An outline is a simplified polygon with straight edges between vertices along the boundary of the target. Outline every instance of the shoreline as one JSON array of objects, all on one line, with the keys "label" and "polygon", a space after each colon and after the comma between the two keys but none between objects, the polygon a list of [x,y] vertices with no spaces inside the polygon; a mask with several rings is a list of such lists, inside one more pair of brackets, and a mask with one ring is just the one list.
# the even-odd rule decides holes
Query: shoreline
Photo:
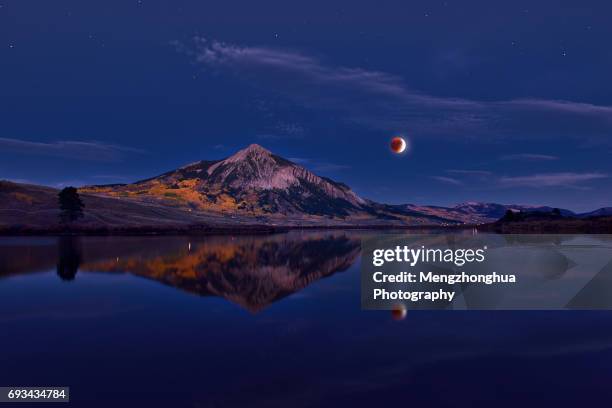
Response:
[{"label": "shoreline", "polygon": [[415,230],[439,230],[443,231],[472,229],[478,227],[474,225],[443,226],[435,225],[259,225],[228,226],[215,226],[195,225],[191,226],[162,228],[158,227],[60,227],[49,228],[33,227],[14,227],[0,228],[0,236],[158,236],[181,235],[241,235],[286,233],[291,231],[310,230],[314,231],[321,230]]},{"label": "shoreline", "polygon": [[251,235],[285,233],[292,231],[349,230],[384,231],[434,231],[445,232],[452,231],[477,230],[485,233],[508,234],[568,234],[575,233],[598,234],[612,234],[612,217],[600,217],[602,218],[550,220],[538,220],[514,222],[495,222],[483,224],[438,225],[434,224],[422,225],[365,224],[361,225],[340,224],[328,225],[277,225],[261,224],[225,225],[212,225],[196,224],[192,225],[163,227],[157,226],[96,227],[86,226],[64,226],[58,225],[50,227],[17,226],[7,227],[0,227],[0,236],[160,236],[183,235]]}]

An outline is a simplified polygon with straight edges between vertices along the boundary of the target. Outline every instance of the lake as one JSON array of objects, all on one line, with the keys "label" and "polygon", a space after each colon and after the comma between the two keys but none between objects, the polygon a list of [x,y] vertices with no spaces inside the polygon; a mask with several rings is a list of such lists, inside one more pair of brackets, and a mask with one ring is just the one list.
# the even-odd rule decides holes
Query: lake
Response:
[{"label": "lake", "polygon": [[612,312],[578,311],[535,312],[515,311],[410,311],[404,320],[394,320],[390,312],[360,310],[360,263],[361,237],[375,232],[343,231],[293,232],[284,234],[251,236],[157,237],[0,237],[0,386],[69,386],[72,407],[138,406],[157,407],[260,407],[383,406],[504,407],[527,402],[538,404],[609,406],[612,401]]}]

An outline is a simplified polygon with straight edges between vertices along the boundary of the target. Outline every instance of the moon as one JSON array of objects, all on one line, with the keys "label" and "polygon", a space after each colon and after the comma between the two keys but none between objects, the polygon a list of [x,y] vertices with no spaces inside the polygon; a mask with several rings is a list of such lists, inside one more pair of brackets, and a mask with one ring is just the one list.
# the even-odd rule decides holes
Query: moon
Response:
[{"label": "moon", "polygon": [[406,140],[401,137],[397,136],[391,140],[390,145],[391,150],[395,153],[399,154],[403,153],[406,150],[407,146]]},{"label": "moon", "polygon": [[398,321],[404,320],[405,319],[407,314],[407,310],[405,306],[402,304],[397,304],[399,305],[395,305],[391,311],[392,319]]}]

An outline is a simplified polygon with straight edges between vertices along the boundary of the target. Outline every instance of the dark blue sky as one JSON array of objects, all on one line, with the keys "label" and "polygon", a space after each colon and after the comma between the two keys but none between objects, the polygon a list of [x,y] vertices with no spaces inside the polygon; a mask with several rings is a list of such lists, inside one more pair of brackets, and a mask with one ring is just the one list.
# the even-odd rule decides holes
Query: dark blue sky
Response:
[{"label": "dark blue sky", "polygon": [[[61,1],[0,0],[0,177],[54,185],[126,182],[148,177],[196,160],[222,158],[251,143],[258,143],[321,174],[349,184],[362,196],[385,202],[445,205],[470,200],[553,205],[582,211],[611,205],[612,145],[612,47],[612,5],[605,1],[314,1],[302,2],[276,1]],[[398,133],[411,141],[410,154],[400,157],[389,154],[387,141]]]}]

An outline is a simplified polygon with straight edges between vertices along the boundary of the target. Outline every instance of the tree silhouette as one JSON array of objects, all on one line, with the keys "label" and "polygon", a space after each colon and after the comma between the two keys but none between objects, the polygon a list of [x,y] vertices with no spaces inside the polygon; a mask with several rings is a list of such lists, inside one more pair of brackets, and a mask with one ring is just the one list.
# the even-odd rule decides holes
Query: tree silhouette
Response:
[{"label": "tree silhouette", "polygon": [[75,279],[77,273],[82,259],[80,242],[77,238],[71,237],[60,237],[58,241],[58,259],[56,273],[63,281],[71,281]]},{"label": "tree silhouette", "polygon": [[552,214],[555,216],[561,216],[561,212],[559,208],[555,208],[552,210]]},{"label": "tree silhouette", "polygon": [[84,205],[80,198],[76,188],[72,187],[63,188],[58,195],[59,207],[61,211],[60,214],[60,221],[65,223],[68,222],[72,222],[83,216],[83,209]]}]

